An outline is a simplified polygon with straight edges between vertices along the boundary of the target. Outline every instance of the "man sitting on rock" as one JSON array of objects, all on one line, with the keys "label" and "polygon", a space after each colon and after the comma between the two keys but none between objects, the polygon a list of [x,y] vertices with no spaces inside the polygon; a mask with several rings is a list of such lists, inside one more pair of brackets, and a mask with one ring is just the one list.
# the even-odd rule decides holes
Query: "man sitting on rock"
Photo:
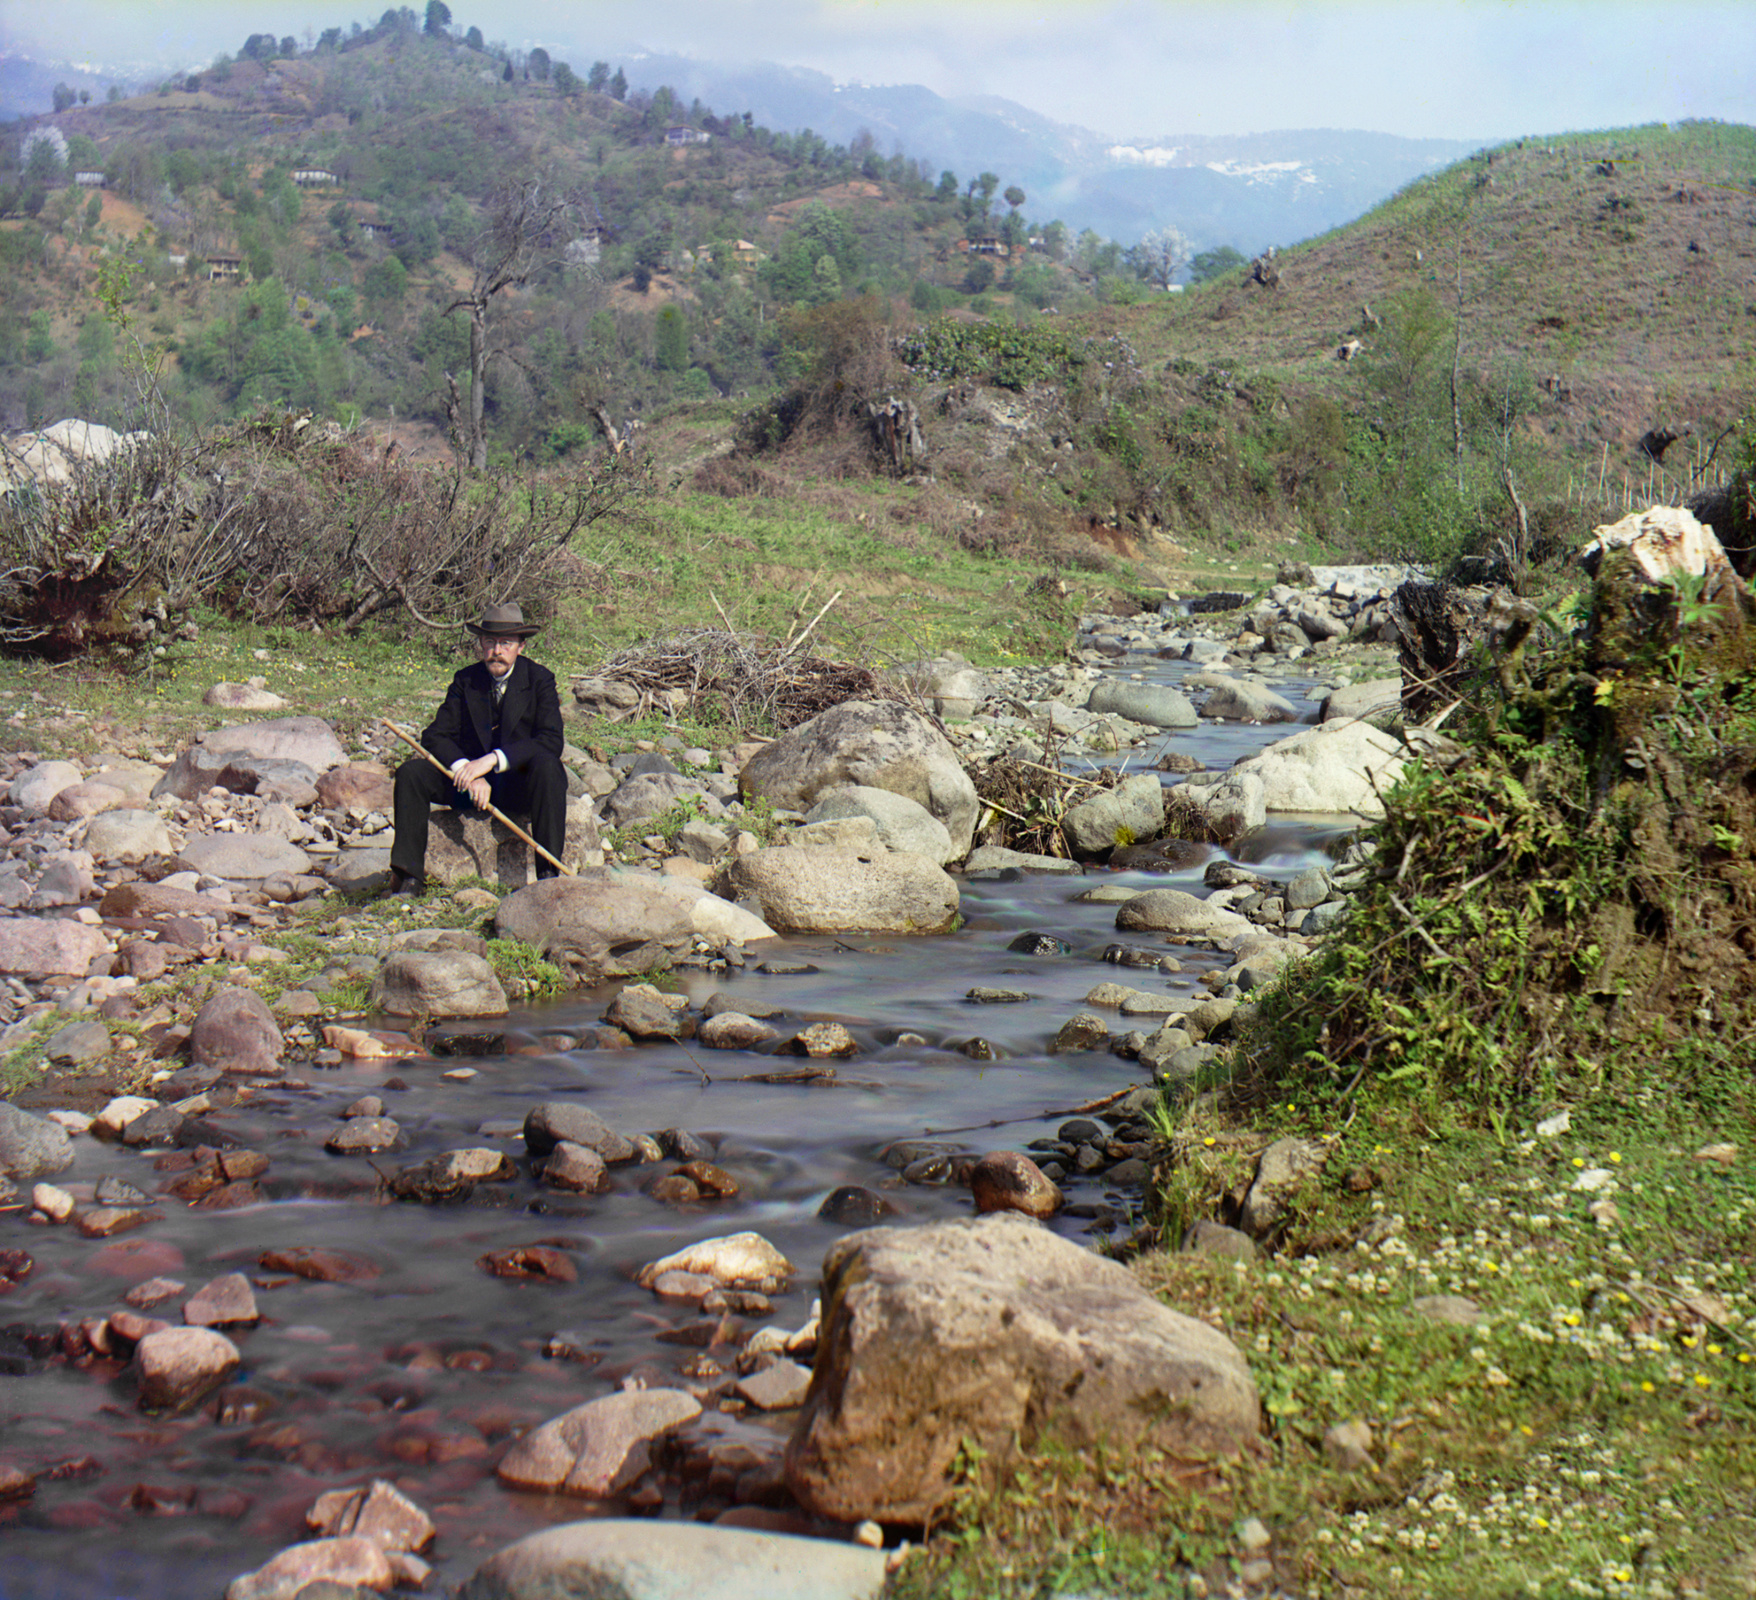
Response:
[{"label": "man sitting on rock", "polygon": [[[548,669],[522,656],[524,644],[539,628],[525,622],[518,604],[488,606],[480,624],[469,624],[480,661],[456,673],[442,705],[420,740],[450,771],[450,777],[426,759],[410,758],[396,770],[394,791],[394,842],[391,852],[391,893],[417,895],[423,886],[430,806],[439,802],[460,809],[484,810],[489,804],[506,813],[528,813],[530,835],[557,860],[564,848],[567,784],[560,757],[565,737],[555,677]],[[557,876],[557,867],[538,856],[537,876]]]}]

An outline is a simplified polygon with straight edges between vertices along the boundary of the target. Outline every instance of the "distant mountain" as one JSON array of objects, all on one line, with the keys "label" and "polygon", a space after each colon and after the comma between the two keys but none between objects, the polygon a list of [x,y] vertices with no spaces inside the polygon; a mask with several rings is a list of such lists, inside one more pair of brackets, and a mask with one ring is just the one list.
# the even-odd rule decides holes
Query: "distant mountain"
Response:
[{"label": "distant mountain", "polygon": [[1470,141],[1407,138],[1359,131],[1309,130],[1230,136],[1183,135],[1111,139],[1085,128],[1059,123],[999,96],[948,100],[921,86],[840,85],[822,73],[770,64],[726,65],[673,56],[647,55],[625,64],[631,86],[649,91],[668,85],[686,105],[697,98],[720,114],[751,112],[758,123],[795,132],[806,127],[834,143],[849,144],[865,130],[885,156],[897,150],[968,180],[985,170],[1026,189],[1026,213],[1042,223],[1058,217],[1076,232],[1086,227],[1129,244],[1156,226],[1176,225],[1199,251],[1227,244],[1251,254],[1268,245],[1286,246],[1346,223],[1415,179],[1468,155],[1476,146]]},{"label": "distant mountain", "polygon": [[54,86],[64,83],[74,89],[88,92],[92,101],[103,102],[112,83],[125,85],[139,80],[136,70],[111,70],[63,62],[43,61],[12,53],[0,53],[0,123],[52,112]]}]

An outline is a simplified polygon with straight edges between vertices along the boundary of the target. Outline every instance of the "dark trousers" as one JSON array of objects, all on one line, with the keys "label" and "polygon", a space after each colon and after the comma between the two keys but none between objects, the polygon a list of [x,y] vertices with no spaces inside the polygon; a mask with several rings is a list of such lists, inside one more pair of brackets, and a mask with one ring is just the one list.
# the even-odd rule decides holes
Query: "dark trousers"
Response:
[{"label": "dark trousers", "polygon": [[[475,811],[467,795],[453,785],[449,775],[422,758],[410,758],[396,769],[394,789],[394,840],[391,852],[392,869],[416,878],[423,877],[431,805],[440,804],[463,811]],[[560,860],[564,846],[567,785],[560,759],[541,755],[522,772],[513,771],[489,776],[492,805],[508,816],[529,815],[529,832],[540,845]],[[538,856],[535,867],[539,879],[558,875],[554,865]]]}]

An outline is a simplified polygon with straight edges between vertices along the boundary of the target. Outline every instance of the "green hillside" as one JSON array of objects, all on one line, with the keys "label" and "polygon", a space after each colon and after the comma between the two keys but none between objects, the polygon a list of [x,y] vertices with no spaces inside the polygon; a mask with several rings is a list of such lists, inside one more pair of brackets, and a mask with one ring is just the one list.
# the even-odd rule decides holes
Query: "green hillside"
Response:
[{"label": "green hillside", "polygon": [[[543,459],[576,447],[580,406],[607,400],[623,419],[670,400],[732,394],[770,382],[782,353],[776,311],[862,292],[896,296],[930,313],[998,280],[1042,302],[1078,292],[1077,242],[1008,201],[996,176],[929,173],[904,156],[831,146],[812,133],[781,134],[660,92],[629,99],[619,72],[485,50],[424,33],[406,10],[371,29],[284,55],[266,34],[247,41],[254,51],[117,103],[69,106],[34,127],[55,130],[0,170],[0,231],[10,272],[0,298],[0,413],[15,428],[72,413],[119,423],[130,394],[91,290],[98,261],[118,253],[134,263],[148,346],[167,355],[166,392],[177,412],[203,423],[272,403],[329,414],[445,423],[446,370],[468,387],[466,318],[447,313],[488,253],[495,199],[507,186],[537,183],[558,206],[496,314],[506,361],[490,378],[489,429],[502,452]],[[1010,241],[1017,251],[970,262],[957,245],[972,234]],[[1116,247],[1085,239],[1084,277],[1121,265]],[[78,173],[103,172],[101,191],[75,182]],[[1047,247],[1031,254],[1024,242],[1033,228]]]},{"label": "green hillside", "polygon": [[932,174],[907,157],[762,128],[737,110],[628,94],[619,69],[503,50],[460,25],[431,35],[407,9],[306,43],[252,34],[240,53],[140,96],[39,118],[0,175],[0,418],[12,431],[73,415],[126,427],[138,417],[140,360],[154,365],[170,418],[204,429],[283,410],[338,422],[411,461],[568,470],[631,438],[667,489],[645,503],[652,528],[810,504],[894,554],[957,547],[1064,572],[1134,562],[1104,578],[1117,589],[1180,581],[1193,563],[1259,573],[1283,558],[1498,556],[1515,568],[1576,547],[1593,525],[1637,502],[1684,499],[1727,482],[1745,459],[1742,429],[1756,375],[1756,130],[1710,122],[1572,135],[1493,149],[1419,182],[1348,227],[1252,265],[1224,252],[1195,260],[1196,283],[1174,294],[1153,286],[1174,275],[1163,251],[1073,238],[1001,174]]}]

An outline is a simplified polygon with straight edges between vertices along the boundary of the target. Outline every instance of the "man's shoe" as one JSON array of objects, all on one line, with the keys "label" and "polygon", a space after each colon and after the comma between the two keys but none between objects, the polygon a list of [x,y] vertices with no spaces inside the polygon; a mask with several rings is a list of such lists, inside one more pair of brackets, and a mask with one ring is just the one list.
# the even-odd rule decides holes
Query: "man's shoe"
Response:
[{"label": "man's shoe", "polygon": [[420,895],[424,887],[424,878],[408,873],[393,867],[390,874],[390,887],[388,892],[391,896],[413,898]]}]

